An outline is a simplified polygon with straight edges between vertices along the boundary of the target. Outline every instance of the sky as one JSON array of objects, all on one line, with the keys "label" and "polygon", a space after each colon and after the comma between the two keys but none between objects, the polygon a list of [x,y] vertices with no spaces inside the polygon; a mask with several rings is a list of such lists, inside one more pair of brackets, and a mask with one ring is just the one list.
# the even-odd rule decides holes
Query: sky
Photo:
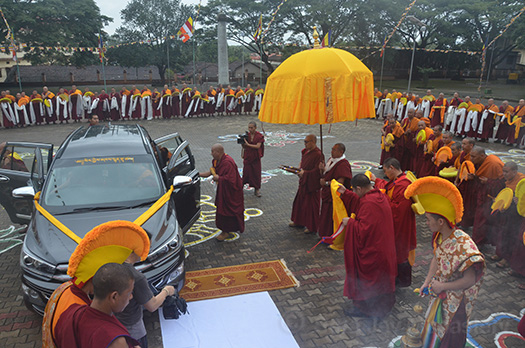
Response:
[{"label": "sky", "polygon": [[[102,14],[113,18],[113,22],[108,25],[103,29],[110,35],[114,34],[116,29],[122,24],[120,17],[120,11],[125,8],[127,4],[130,0],[117,1],[99,0],[94,0],[100,9],[101,13]],[[200,0],[181,0],[181,3],[185,4],[189,4],[198,5]],[[205,5],[208,1],[203,0],[201,5]]]}]

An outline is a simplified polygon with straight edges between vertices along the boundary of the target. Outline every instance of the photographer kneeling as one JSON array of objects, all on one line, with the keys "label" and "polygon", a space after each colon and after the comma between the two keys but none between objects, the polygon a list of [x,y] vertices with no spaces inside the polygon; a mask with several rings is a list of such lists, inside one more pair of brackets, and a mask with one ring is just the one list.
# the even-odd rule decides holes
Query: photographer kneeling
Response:
[{"label": "photographer kneeling", "polygon": [[254,187],[256,196],[260,198],[261,176],[261,159],[264,154],[264,136],[260,133],[256,131],[256,122],[250,122],[248,126],[248,131],[245,135],[239,136],[238,142],[242,144],[243,148],[240,156],[243,158],[243,185],[247,183],[250,187]]}]

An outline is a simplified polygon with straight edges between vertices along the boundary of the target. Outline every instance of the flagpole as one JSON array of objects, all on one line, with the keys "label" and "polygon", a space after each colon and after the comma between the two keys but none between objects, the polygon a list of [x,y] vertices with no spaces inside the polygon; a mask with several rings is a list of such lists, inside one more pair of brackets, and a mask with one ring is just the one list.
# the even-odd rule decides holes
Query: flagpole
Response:
[{"label": "flagpole", "polygon": [[104,61],[103,63],[104,58],[102,58],[101,62],[103,75],[104,85],[104,89],[107,93],[106,78],[105,72]]},{"label": "flagpole", "polygon": [[262,89],[262,42],[259,47],[260,47],[260,83]]},{"label": "flagpole", "polygon": [[195,39],[192,40],[193,46],[193,82],[194,86],[196,86],[195,75]]},{"label": "flagpole", "polygon": [[21,81],[20,72],[18,60],[17,58],[16,62],[17,68],[18,79],[19,85],[19,89],[21,93],[22,91],[22,86]]},{"label": "flagpole", "polygon": [[169,36],[168,34],[166,39],[167,47],[167,79],[168,87],[169,89],[170,81],[169,75],[170,67],[169,48]]},{"label": "flagpole", "polygon": [[383,48],[382,62],[381,66],[380,83],[379,91],[382,91],[382,87],[383,73],[384,64],[385,56],[385,51]]}]

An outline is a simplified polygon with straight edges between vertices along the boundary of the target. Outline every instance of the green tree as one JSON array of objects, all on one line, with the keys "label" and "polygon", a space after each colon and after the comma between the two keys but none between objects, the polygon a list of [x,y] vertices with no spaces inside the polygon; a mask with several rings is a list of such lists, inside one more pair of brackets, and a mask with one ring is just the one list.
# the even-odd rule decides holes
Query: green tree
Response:
[{"label": "green tree", "polygon": [[[38,47],[53,47],[57,46],[68,47],[96,47],[98,42],[98,35],[103,27],[113,19],[100,14],[100,9],[93,0],[77,0],[15,1],[1,0],[0,5],[13,32],[17,43],[24,43],[37,48],[31,52],[27,51],[25,57],[30,60],[32,64],[69,64],[79,66],[96,64],[98,57],[91,52],[86,51],[82,52],[78,51],[68,54],[56,50],[38,49]],[[2,39],[7,35],[7,28],[2,24]],[[2,45],[7,46],[10,42],[3,40]]]},{"label": "green tree", "polygon": [[[108,51],[108,58],[112,63],[125,66],[139,64],[146,65],[151,64],[157,66],[163,83],[165,83],[166,73],[168,66],[172,69],[181,69],[184,63],[191,60],[191,40],[184,44],[179,40],[169,39],[169,36],[176,35],[180,28],[194,11],[194,7],[181,4],[179,0],[131,0],[121,12],[121,17],[124,24],[118,28],[116,34],[113,39],[117,42],[123,44],[129,44],[133,42],[145,42],[140,45],[132,45],[132,49],[124,45]],[[168,65],[168,48],[169,50],[170,60]]]}]

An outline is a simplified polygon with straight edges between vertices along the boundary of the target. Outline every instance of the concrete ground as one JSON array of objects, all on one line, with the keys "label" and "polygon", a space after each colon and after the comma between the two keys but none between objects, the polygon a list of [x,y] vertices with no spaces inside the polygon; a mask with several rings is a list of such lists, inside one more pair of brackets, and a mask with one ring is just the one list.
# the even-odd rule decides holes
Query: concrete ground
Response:
[{"label": "concrete ground", "polygon": [[[234,242],[218,243],[213,238],[201,243],[196,231],[216,232],[213,218],[210,222],[200,221],[195,226],[195,233],[186,235],[185,242],[191,245],[186,263],[187,271],[279,259],[284,259],[292,272],[301,283],[300,287],[271,291],[270,294],[300,347],[388,347],[415,324],[421,325],[424,317],[415,313],[412,308],[417,304],[427,307],[427,299],[421,299],[413,293],[413,289],[421,285],[427,272],[431,256],[430,233],[423,219],[418,217],[418,243],[416,263],[413,269],[413,286],[396,292],[397,302],[391,313],[382,321],[345,317],[342,308],[352,303],[343,296],[344,273],[343,254],[320,246],[313,253],[306,253],[319,240],[316,236],[288,226],[292,203],[297,187],[297,177],[278,170],[280,164],[298,165],[304,136],[309,133],[319,134],[319,126],[263,124],[267,135],[265,155],[262,161],[264,176],[260,199],[254,196],[253,191],[245,190],[245,207],[250,218],[246,222],[246,231]],[[517,331],[517,318],[525,307],[525,292],[516,286],[525,280],[514,278],[488,261],[484,282],[471,319],[470,341],[477,347],[505,347],[496,343],[502,339],[507,347],[525,347],[525,342],[509,334]],[[6,231],[1,231],[0,237],[0,347],[41,347],[41,317],[27,310],[22,303],[19,260],[20,244],[24,235],[6,236]],[[235,141],[235,135],[243,133],[249,121],[258,121],[255,115],[208,118],[141,121],[154,139],[176,131],[189,140],[199,170],[206,170],[211,165],[210,146],[220,141],[241,168],[240,147]],[[376,168],[380,153],[380,134],[381,122],[377,120],[361,120],[356,123],[345,123],[323,127],[325,155],[329,156],[329,150],[334,143],[341,142],[347,146],[346,156],[352,162],[354,174],[371,168],[377,175],[381,174]],[[50,142],[58,146],[78,124],[44,126],[10,130],[0,130],[0,141],[19,141]],[[150,347],[163,347],[158,314],[145,314]],[[514,149],[498,144],[481,144],[501,155],[503,160],[516,160],[525,168],[525,151]],[[208,181],[202,181],[202,194],[214,198],[214,186]],[[2,207],[0,214],[0,230],[8,229],[11,223]],[[236,323],[216,323],[224,326],[224,334],[228,335],[228,327]],[[165,347],[177,347],[176,342],[164,342]]]}]

